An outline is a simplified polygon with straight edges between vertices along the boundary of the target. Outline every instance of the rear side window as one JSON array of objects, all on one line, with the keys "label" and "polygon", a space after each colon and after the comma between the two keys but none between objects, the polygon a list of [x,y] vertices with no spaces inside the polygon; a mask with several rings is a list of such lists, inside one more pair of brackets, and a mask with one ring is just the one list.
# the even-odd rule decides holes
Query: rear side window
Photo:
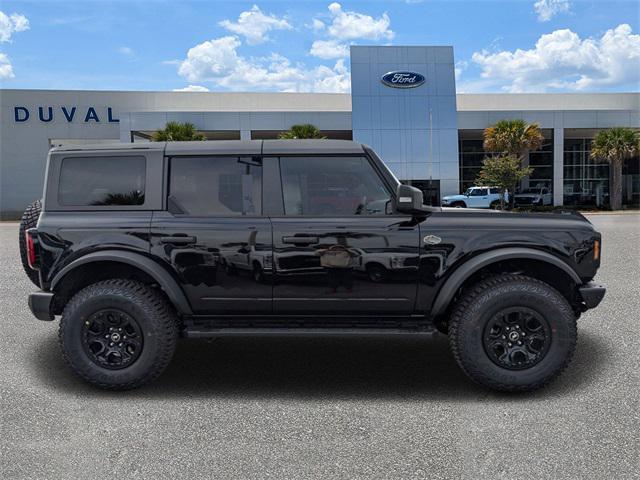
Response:
[{"label": "rear side window", "polygon": [[69,206],[127,206],[144,205],[145,196],[146,159],[142,156],[116,156],[112,157],[69,157],[62,160],[58,193],[58,201],[60,205]]},{"label": "rear side window", "polygon": [[491,188],[490,190],[490,194],[499,194],[500,192],[498,188]]},{"label": "rear side window", "polygon": [[258,160],[250,158],[226,157],[172,157],[170,164],[169,201],[170,209],[193,216],[226,216],[261,215],[262,179],[262,167]]}]

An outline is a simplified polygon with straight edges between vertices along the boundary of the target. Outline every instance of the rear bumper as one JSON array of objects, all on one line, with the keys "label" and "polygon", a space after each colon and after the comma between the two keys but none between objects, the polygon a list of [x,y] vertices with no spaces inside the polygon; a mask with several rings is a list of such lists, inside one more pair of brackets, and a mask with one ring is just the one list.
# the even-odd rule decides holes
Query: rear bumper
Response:
[{"label": "rear bumper", "polygon": [[579,292],[586,309],[590,309],[594,308],[599,305],[604,296],[606,292],[606,287],[590,282],[579,287]]},{"label": "rear bumper", "polygon": [[53,299],[54,294],[50,292],[39,291],[30,294],[28,301],[29,307],[34,316],[39,320],[48,321],[54,320],[54,315],[52,315],[50,307]]}]

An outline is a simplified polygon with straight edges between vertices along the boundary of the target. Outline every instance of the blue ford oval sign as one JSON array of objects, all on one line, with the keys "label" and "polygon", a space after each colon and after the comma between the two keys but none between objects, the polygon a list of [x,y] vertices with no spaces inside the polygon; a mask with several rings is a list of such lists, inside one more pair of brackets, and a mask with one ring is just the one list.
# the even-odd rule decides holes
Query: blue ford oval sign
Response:
[{"label": "blue ford oval sign", "polygon": [[390,87],[397,88],[414,88],[422,85],[425,81],[425,77],[419,73],[407,71],[393,71],[385,74],[381,79],[382,83]]}]

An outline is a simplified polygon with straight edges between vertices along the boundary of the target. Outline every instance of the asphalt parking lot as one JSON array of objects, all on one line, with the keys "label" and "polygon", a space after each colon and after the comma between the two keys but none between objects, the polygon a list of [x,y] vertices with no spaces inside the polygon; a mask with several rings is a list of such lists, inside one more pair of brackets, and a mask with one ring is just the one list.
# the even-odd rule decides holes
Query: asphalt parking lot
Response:
[{"label": "asphalt parking lot", "polygon": [[603,264],[596,279],[609,287],[602,305],[579,319],[579,343],[573,363],[558,381],[534,394],[500,395],[473,385],[458,368],[442,335],[429,339],[230,339],[182,342],[167,372],[157,382],[132,392],[110,393],[94,389],[73,376],[62,361],[57,342],[57,322],[39,322],[32,317],[26,305],[27,293],[34,289],[21,270],[17,249],[17,224],[0,224],[0,323],[1,329],[0,412],[1,478],[323,478],[576,478],[638,478],[640,461],[640,215],[594,215],[589,218],[603,234]]}]

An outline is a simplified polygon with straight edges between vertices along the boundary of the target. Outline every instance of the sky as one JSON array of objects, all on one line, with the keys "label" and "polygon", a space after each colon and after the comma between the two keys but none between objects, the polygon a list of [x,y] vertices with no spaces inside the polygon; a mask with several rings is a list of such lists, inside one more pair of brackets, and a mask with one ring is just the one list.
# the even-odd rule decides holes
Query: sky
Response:
[{"label": "sky", "polygon": [[453,45],[456,65],[456,83],[458,93],[507,92],[640,92],[640,1],[543,0],[475,1],[396,0],[378,1],[179,1],[158,0],[136,1],[21,1],[1,0],[0,5],[0,87],[7,88],[170,91],[175,90],[216,91],[283,91],[348,93],[350,88],[349,45]]}]

